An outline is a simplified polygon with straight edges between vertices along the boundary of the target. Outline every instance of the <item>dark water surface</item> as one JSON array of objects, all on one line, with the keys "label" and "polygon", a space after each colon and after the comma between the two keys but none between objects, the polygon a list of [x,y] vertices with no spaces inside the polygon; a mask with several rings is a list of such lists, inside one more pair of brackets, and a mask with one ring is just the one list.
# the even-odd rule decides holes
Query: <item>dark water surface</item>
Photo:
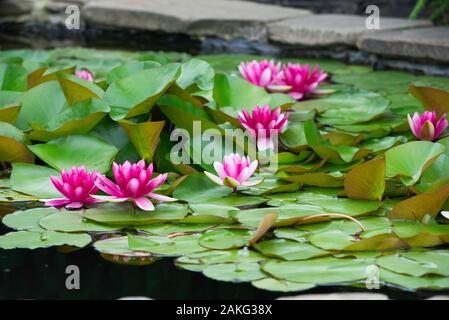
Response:
[{"label": "dark water surface", "polygon": [[[182,270],[175,267],[173,259],[163,258],[148,266],[128,266],[111,263],[105,260],[92,248],[86,248],[70,253],[63,253],[54,248],[31,250],[26,249],[0,250],[0,299],[116,299],[129,296],[142,296],[159,299],[273,299],[287,295],[295,295],[299,293],[279,293],[260,290],[247,283],[230,283],[212,280],[199,273]],[[302,294],[348,292],[362,292],[383,293],[394,299],[421,299],[441,294],[449,294],[449,292],[428,291],[416,292],[409,292],[391,288],[384,288],[372,291],[357,288],[338,286],[340,287],[319,287],[300,293]],[[67,290],[66,285],[67,276],[66,269],[70,264],[78,267],[80,271],[80,290]],[[0,227],[0,235],[8,231],[6,227]]]}]

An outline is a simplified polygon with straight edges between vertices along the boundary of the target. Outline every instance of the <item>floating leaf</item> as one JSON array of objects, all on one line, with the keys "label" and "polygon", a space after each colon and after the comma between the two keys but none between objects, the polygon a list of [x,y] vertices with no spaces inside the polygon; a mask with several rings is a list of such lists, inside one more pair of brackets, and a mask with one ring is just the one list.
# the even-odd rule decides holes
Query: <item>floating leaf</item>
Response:
[{"label": "floating leaf", "polygon": [[397,146],[385,152],[386,170],[386,177],[399,177],[405,185],[410,186],[416,183],[424,170],[444,152],[445,148],[443,145],[426,141],[415,141]]},{"label": "floating leaf", "polygon": [[345,177],[344,182],[345,192],[348,197],[357,199],[374,200],[381,200],[385,189],[385,181],[386,169],[385,160],[381,158],[378,158],[364,163],[352,169]]},{"label": "floating leaf", "polygon": [[215,230],[208,232],[204,233],[199,240],[199,244],[206,248],[211,249],[225,250],[226,249],[234,249],[246,246],[253,235],[253,233],[247,230],[219,229],[221,230]]},{"label": "floating leaf", "polygon": [[389,234],[380,234],[372,237],[363,239],[351,244],[343,249],[347,251],[374,251],[372,250],[380,251],[398,249],[406,249],[409,247],[408,244],[396,236]]},{"label": "floating leaf", "polygon": [[235,264],[230,263],[226,264],[215,264],[209,266],[203,270],[203,274],[208,277],[216,280],[232,282],[247,282],[261,279],[266,277],[266,273],[262,272],[258,263],[239,263]]},{"label": "floating leaf", "polygon": [[410,85],[409,87],[409,91],[412,95],[423,103],[426,110],[431,111],[436,111],[439,118],[444,114],[449,113],[449,92],[436,88],[422,86],[418,86]]},{"label": "floating leaf", "polygon": [[138,251],[148,252],[153,254],[165,256],[179,256],[208,250],[208,249],[198,244],[199,235],[192,235],[180,236],[172,238],[155,236],[136,236],[128,235],[129,244],[129,248]]},{"label": "floating leaf", "polygon": [[254,282],[253,280],[252,285],[259,289],[277,292],[294,292],[307,290],[316,286],[314,284],[306,283],[301,283],[282,280],[277,279],[273,278],[265,278]]},{"label": "floating leaf", "polygon": [[445,202],[449,195],[449,184],[441,189],[436,191],[429,192],[414,196],[403,201],[394,206],[389,215],[389,219],[403,219],[421,221],[425,215],[429,215],[434,218],[440,211]]},{"label": "floating leaf", "polygon": [[40,227],[39,222],[41,219],[51,214],[58,212],[57,208],[36,208],[32,209],[28,209],[23,211],[17,211],[4,217],[2,223],[11,228],[17,230],[42,231],[43,229]]},{"label": "floating leaf", "polygon": [[73,136],[62,137],[46,144],[37,144],[29,147],[31,151],[44,161],[57,170],[67,170],[74,166],[78,167],[85,166],[89,171],[96,170],[100,173],[104,173],[109,170],[112,160],[118,151],[115,147],[100,139],[92,136],[85,136],[77,135]]},{"label": "floating leaf", "polygon": [[254,235],[250,240],[250,244],[254,244],[258,242],[270,229],[275,223],[278,217],[276,213],[270,213],[272,214],[267,214],[260,222],[256,231]]},{"label": "floating leaf", "polygon": [[254,248],[266,256],[271,257],[278,258],[289,261],[292,260],[306,260],[314,257],[326,255],[329,253],[310,244],[306,243],[301,243],[294,241],[283,239],[275,239],[273,240],[266,240],[254,245]]},{"label": "floating leaf", "polygon": [[70,211],[62,209],[60,211],[44,217],[39,221],[39,225],[43,228],[48,230],[66,232],[97,232],[114,231],[120,229],[116,226],[109,226],[104,224],[100,224],[84,219],[82,211]]},{"label": "floating leaf", "polygon": [[5,249],[10,249],[21,248],[30,249],[45,248],[55,246],[68,245],[78,247],[83,247],[87,245],[91,242],[90,236],[86,234],[72,234],[49,231],[42,232],[32,231],[19,231],[15,232],[11,232],[4,235],[0,236],[0,248]]},{"label": "floating leaf", "polygon": [[114,120],[118,120],[135,116],[146,113],[151,109],[163,93],[176,81],[180,74],[180,64],[169,64],[164,66],[146,69],[119,80],[111,84],[107,90],[104,99],[111,107],[111,116]]},{"label": "floating leaf", "polygon": [[5,162],[13,163],[14,162],[20,162],[33,163],[33,157],[25,145],[26,141],[23,133],[18,129],[12,125],[8,123],[4,122],[0,122],[0,161]]},{"label": "floating leaf", "polygon": [[128,135],[131,141],[142,159],[149,163],[152,162],[154,154],[159,142],[159,137],[166,121],[161,121],[137,123],[134,123],[124,120],[119,121],[120,125]]},{"label": "floating leaf", "polygon": [[155,211],[149,212],[144,211],[134,208],[130,203],[126,203],[122,204],[109,204],[99,205],[93,208],[84,210],[83,217],[100,223],[123,226],[140,226],[155,223],[180,220],[186,216],[188,212],[187,208],[184,205],[175,203],[160,203],[155,207]]},{"label": "floating leaf", "polygon": [[208,265],[210,264],[229,263],[260,262],[268,259],[263,255],[255,251],[250,250],[246,247],[238,250],[214,250],[201,252],[187,255],[177,258],[177,263],[188,264],[204,264]]},{"label": "floating leaf", "polygon": [[352,236],[340,230],[328,230],[323,232],[312,234],[309,238],[310,242],[315,246],[322,249],[327,250],[341,250],[348,246],[352,244],[356,240]]},{"label": "floating leaf", "polygon": [[213,182],[203,174],[195,174],[188,177],[174,190],[173,195],[176,199],[182,200],[195,203],[208,203],[211,199],[215,199],[224,197],[232,193],[231,189],[223,186],[219,186]]},{"label": "floating leaf", "polygon": [[41,199],[50,198],[60,198],[61,195],[52,184],[50,180],[50,176],[58,176],[59,172],[47,167],[32,164],[16,163],[12,167],[11,178],[10,176],[11,187],[13,190],[27,194]]},{"label": "floating leaf", "polygon": [[288,281],[319,284],[353,281],[361,280],[366,278],[366,268],[371,265],[371,261],[362,259],[339,259],[331,257],[324,257],[303,261],[287,261],[271,260],[263,265],[263,270],[268,273],[279,279],[283,279]]}]

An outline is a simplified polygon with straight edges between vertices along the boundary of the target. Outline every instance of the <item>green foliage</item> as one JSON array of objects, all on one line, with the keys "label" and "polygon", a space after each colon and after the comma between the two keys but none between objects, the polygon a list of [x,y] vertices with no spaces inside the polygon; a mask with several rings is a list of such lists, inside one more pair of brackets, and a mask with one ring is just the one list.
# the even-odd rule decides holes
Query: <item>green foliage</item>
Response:
[{"label": "green foliage", "polygon": [[417,0],[415,5],[409,17],[412,19],[416,19],[427,9],[432,10],[428,17],[431,20],[438,23],[447,25],[449,21],[448,18],[449,4],[449,0],[429,0],[431,1],[423,0]]}]

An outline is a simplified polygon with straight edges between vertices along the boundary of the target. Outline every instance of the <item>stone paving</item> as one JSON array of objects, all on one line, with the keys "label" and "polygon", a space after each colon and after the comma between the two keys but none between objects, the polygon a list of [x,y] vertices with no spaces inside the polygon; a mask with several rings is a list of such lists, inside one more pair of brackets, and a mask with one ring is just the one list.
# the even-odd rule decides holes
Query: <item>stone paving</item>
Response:
[{"label": "stone paving", "polygon": [[421,20],[416,21],[398,18],[381,18],[380,30],[370,30],[366,28],[366,17],[362,16],[338,14],[322,14],[283,20],[279,22],[270,23],[268,27],[269,33],[269,39],[278,42],[285,44],[303,46],[320,46],[344,45],[355,46],[358,39],[365,34],[377,34],[384,31],[424,27],[432,25],[429,21]]},{"label": "stone paving", "polygon": [[192,36],[215,36],[230,40],[239,37],[243,37],[253,40],[262,40],[266,39],[267,23],[282,20],[309,15],[308,11],[254,3],[244,1],[214,0],[129,0],[125,1],[111,0],[89,2],[83,9],[83,14],[88,23],[92,23],[118,27],[132,28],[173,33],[185,33]]},{"label": "stone paving", "polygon": [[419,28],[407,30],[379,33],[366,35],[360,38],[358,42],[359,49],[369,52],[387,55],[398,56],[409,58],[415,58],[430,59],[443,62],[449,62],[449,27],[432,27],[430,28]]}]

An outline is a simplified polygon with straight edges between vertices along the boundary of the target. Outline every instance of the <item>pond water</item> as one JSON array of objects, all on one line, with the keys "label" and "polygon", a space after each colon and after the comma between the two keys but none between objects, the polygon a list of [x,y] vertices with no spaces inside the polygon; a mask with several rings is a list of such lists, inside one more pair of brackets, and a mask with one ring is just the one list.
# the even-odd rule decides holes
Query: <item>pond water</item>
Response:
[{"label": "pond water", "polygon": [[[0,279],[0,299],[115,299],[132,296],[143,297],[150,297],[154,299],[199,299],[203,300],[216,299],[274,299],[284,296],[297,295],[293,293],[279,293],[256,289],[251,284],[222,282],[206,278],[200,273],[183,270],[176,268],[173,259],[161,259],[148,266],[128,266],[115,264],[100,258],[99,254],[93,250],[81,250],[69,253],[60,253],[56,248],[31,250],[21,249],[0,251],[1,274]],[[327,293],[368,292],[385,294],[394,299],[423,299],[431,297],[437,294],[449,294],[449,291],[405,291],[395,288],[383,287],[379,290],[368,291],[361,289],[338,286],[328,286],[308,290],[300,294],[323,294]],[[78,266],[80,270],[80,290],[68,290],[65,285],[67,277],[66,268],[71,265]],[[2,227],[0,233],[6,232],[8,228]]]},{"label": "pond water", "polygon": [[[329,225],[318,219],[317,228],[278,228],[275,235],[268,233],[267,241],[279,241],[275,244],[287,245],[285,252],[271,252],[272,248],[260,246],[258,250],[271,258],[275,257],[293,261],[287,252],[299,244],[292,241],[303,242],[302,237],[310,238],[314,245],[319,247],[319,252],[313,251],[318,249],[308,245],[300,250],[313,250],[310,257],[320,259],[322,255],[331,253],[337,258],[330,258],[331,272],[348,266],[339,266],[339,260],[345,260],[335,251],[344,250],[348,245],[380,235],[389,235],[393,233],[400,235],[392,240],[387,236],[381,244],[376,244],[375,249],[390,245],[392,249],[403,249],[404,245],[414,249],[410,252],[418,256],[397,257],[413,264],[411,268],[405,270],[405,276],[389,261],[383,261],[382,267],[395,272],[387,273],[390,284],[372,292],[387,294],[390,298],[405,299],[414,299],[425,298],[438,294],[449,294],[449,285],[445,282],[449,276],[443,267],[449,262],[447,259],[449,252],[446,245],[449,241],[449,232],[446,221],[438,219],[433,227],[423,223],[425,217],[423,212],[423,219],[414,223],[409,222],[393,224],[385,216],[405,199],[410,199],[411,195],[404,185],[417,194],[439,190],[449,179],[444,171],[448,166],[449,154],[444,153],[444,146],[449,146],[448,139],[442,139],[440,144],[431,145],[426,142],[399,151],[390,157],[390,168],[396,168],[408,158],[416,157],[419,161],[405,168],[406,173],[399,170],[397,174],[392,174],[388,185],[382,192],[384,202],[380,204],[377,199],[363,200],[343,198],[343,186],[343,172],[346,173],[362,164],[363,160],[369,160],[399,145],[406,145],[415,139],[409,131],[406,119],[406,114],[415,111],[423,111],[421,102],[407,94],[409,83],[449,90],[449,79],[414,75],[402,72],[377,72],[366,66],[346,65],[340,61],[325,59],[303,59],[299,57],[283,58],[282,62],[297,61],[303,63],[318,64],[331,75],[331,80],[320,88],[328,89],[331,98],[321,97],[325,101],[322,105],[314,103],[316,97],[312,97],[296,108],[292,117],[292,123],[310,120],[310,109],[318,109],[324,114],[334,107],[342,108],[341,113],[328,112],[327,116],[319,117],[322,131],[318,133],[326,136],[334,145],[325,144],[324,151],[318,148],[313,149],[316,155],[303,150],[304,139],[297,137],[307,130],[301,127],[302,132],[294,131],[288,136],[283,137],[286,150],[294,152],[294,161],[290,152],[284,167],[286,174],[318,170],[317,174],[324,173],[318,177],[319,182],[306,180],[289,182],[298,183],[296,190],[287,189],[278,196],[279,191],[271,193],[264,192],[286,186],[269,175],[259,189],[253,189],[254,193],[247,193],[237,199],[217,187],[210,186],[202,175],[197,181],[193,179],[176,190],[178,198],[189,204],[189,213],[187,213],[187,205],[168,207],[170,212],[177,217],[175,221],[185,221],[194,214],[226,209],[230,212],[237,207],[249,210],[243,210],[255,215],[261,219],[261,215],[267,207],[278,211],[280,217],[292,218],[288,206],[296,206],[293,210],[312,210],[312,212],[348,212],[367,226],[366,235],[357,230],[357,225],[344,222],[333,222]],[[249,283],[236,283],[212,280],[199,272],[188,271],[199,267],[189,261],[181,261],[181,266],[188,270],[183,270],[175,266],[174,258],[162,258],[146,266],[130,266],[113,263],[102,258],[98,252],[90,247],[66,253],[62,248],[0,250],[1,281],[0,290],[0,298],[57,298],[80,299],[88,298],[105,299],[114,299],[127,296],[144,296],[156,299],[271,299],[287,295],[295,295],[297,290],[292,290],[288,293],[275,292],[258,289]],[[127,35],[117,34],[112,37],[102,37],[101,31],[92,31],[92,38],[74,39],[66,43],[63,39],[33,39],[27,46],[27,38],[19,41],[10,35],[15,26],[11,26],[7,33],[0,36],[2,49],[15,49],[27,47],[50,49],[55,46],[61,49],[50,53],[42,51],[18,51],[28,72],[50,61],[53,67],[61,69],[75,63],[79,68],[83,67],[93,71],[98,78],[107,78],[111,70],[128,60],[141,61],[153,60],[164,65],[176,61],[189,61],[189,54],[198,55],[210,64],[216,73],[231,74],[236,75],[238,62],[260,58],[256,53],[283,55],[272,48],[259,47],[245,42],[234,42],[232,51],[240,53],[240,55],[209,55],[218,51],[224,43],[209,41],[207,45],[177,36],[170,37],[150,36],[138,33],[134,34],[127,47],[122,49],[120,44]],[[85,215],[92,224],[87,227],[95,230],[78,229],[86,218],[74,221],[61,220],[49,208],[48,214],[57,217],[52,220],[43,215],[41,221],[27,220],[33,227],[20,227],[27,231],[47,225],[48,230],[61,231],[57,228],[72,228],[71,231],[94,231],[100,226],[110,229],[112,224],[108,215],[103,211]],[[48,192],[48,184],[35,184],[37,180],[29,181],[30,176],[42,174],[48,183],[48,172],[36,171],[27,176],[25,171],[21,171],[22,180],[10,182],[0,181],[0,202],[23,201],[23,195],[14,192],[19,191],[39,198],[40,192]],[[136,152],[129,152],[129,147],[119,141],[113,133],[111,122],[103,120],[94,130],[95,135],[107,140],[111,144],[120,149],[116,159],[125,160],[130,154],[136,159]],[[301,294],[343,292],[371,292],[364,288],[364,281],[358,281],[358,286],[345,286],[321,285],[315,274],[315,278],[309,281],[316,287],[300,292]],[[218,238],[211,241],[219,242],[218,249],[241,248],[242,244],[232,245],[222,248],[222,244],[233,240],[247,242],[246,231],[229,229],[230,234],[222,234],[218,225],[214,230]],[[156,53],[142,52],[135,55],[130,53],[108,51],[103,53],[86,51],[79,48],[60,48],[79,44],[97,48],[112,47],[131,51],[140,49],[158,51],[158,50],[177,51],[168,53],[160,52]],[[79,267],[81,274],[81,290],[69,290],[64,286],[68,275],[64,272],[69,264]],[[363,253],[345,256],[352,261],[363,264],[353,271],[359,274],[370,261],[383,258],[376,255],[370,256]],[[37,156],[36,164],[42,165],[51,164],[55,169],[54,155],[44,150],[33,151]],[[30,139],[42,143],[54,139],[46,135],[50,131],[40,132],[36,129]],[[341,275],[343,280],[333,278],[335,283],[355,282],[351,275],[352,270],[348,268]],[[425,252],[415,248],[428,247],[439,250],[443,257],[427,257]],[[238,222],[255,230],[257,226],[254,221],[237,214]],[[420,172],[425,170],[431,162],[440,157],[439,162],[428,171],[432,171],[420,180]],[[242,92],[265,97],[265,92],[255,92],[243,82]],[[93,143],[93,150],[101,149],[106,155],[111,149],[88,140],[86,144]],[[143,231],[165,236],[162,230],[153,227],[149,227]],[[438,193],[420,202],[438,202],[442,196]],[[255,267],[252,259],[243,269],[251,276],[257,271],[244,269]],[[224,194],[223,198],[203,197],[207,192]],[[166,119],[166,114],[159,110],[153,113],[156,119]],[[196,189],[203,198],[202,203],[193,201]],[[425,290],[412,290],[412,288],[428,288],[435,287],[446,289],[437,291]],[[294,104],[284,96],[276,96],[280,104],[288,102]],[[328,157],[329,163],[323,164],[313,157]],[[12,230],[2,224],[0,231],[2,235]],[[105,88],[116,80],[110,77],[107,82],[99,85]],[[217,243],[208,244],[205,240],[203,244],[208,248],[217,249]],[[358,157],[358,152],[369,148],[373,151]],[[231,101],[245,98],[243,94],[239,97],[226,97]],[[100,158],[100,162],[110,163],[115,153],[106,160]],[[270,200],[269,205],[258,197],[264,195]],[[9,60],[12,56],[5,55],[3,62],[16,63]],[[77,158],[76,153],[84,151],[79,149],[68,155]],[[71,159],[56,159],[66,165]],[[292,274],[286,281],[300,277],[300,275]],[[210,85],[197,79],[196,85]],[[16,29],[19,35],[28,34],[21,29]],[[207,93],[200,93],[204,99],[211,98]],[[282,272],[274,270],[276,266],[270,271],[279,276]],[[272,284],[262,284],[269,289],[277,286]],[[332,97],[335,92],[341,95],[334,101]],[[203,208],[210,202],[217,207]],[[435,208],[418,208],[422,211],[429,210],[435,211]],[[219,278],[220,272],[215,271],[212,277]],[[176,116],[171,115],[170,120],[180,121]],[[100,152],[92,152],[89,156],[96,157]],[[291,272],[287,264],[282,264],[286,271]],[[171,222],[173,218],[165,220],[161,219],[162,223]],[[174,227],[183,231],[186,225]],[[206,216],[206,223],[211,223],[210,216]],[[310,130],[312,135],[316,134],[315,127]],[[199,231],[203,231],[202,226],[197,222]],[[181,246],[178,250],[185,252],[185,247]],[[22,223],[18,220],[9,223],[13,224]],[[300,257],[299,260],[308,260],[308,257]],[[360,250],[369,252],[373,248]],[[153,237],[156,242],[161,240],[157,237]],[[17,173],[25,168],[15,169]],[[335,134],[334,129],[338,129],[339,134]],[[294,193],[294,197],[289,196],[289,192]],[[137,243],[133,244],[138,248],[141,244]],[[310,141],[306,141],[308,145],[313,145]],[[214,218],[223,218],[218,214]],[[294,169],[287,169],[294,164]],[[81,145],[85,142],[76,141]],[[101,172],[107,172],[107,167]],[[365,217],[372,214],[375,217]],[[209,76],[204,72],[203,77]],[[45,99],[45,95],[38,98]],[[146,121],[139,118],[137,121]],[[203,271],[201,268],[194,271]],[[208,187],[201,188],[203,184]],[[107,220],[94,220],[98,218]],[[309,162],[313,164],[311,169]],[[40,233],[43,229],[37,229]],[[353,149],[356,145],[358,150]],[[303,189],[298,190],[302,185]],[[288,285],[296,282],[292,281]]]}]

